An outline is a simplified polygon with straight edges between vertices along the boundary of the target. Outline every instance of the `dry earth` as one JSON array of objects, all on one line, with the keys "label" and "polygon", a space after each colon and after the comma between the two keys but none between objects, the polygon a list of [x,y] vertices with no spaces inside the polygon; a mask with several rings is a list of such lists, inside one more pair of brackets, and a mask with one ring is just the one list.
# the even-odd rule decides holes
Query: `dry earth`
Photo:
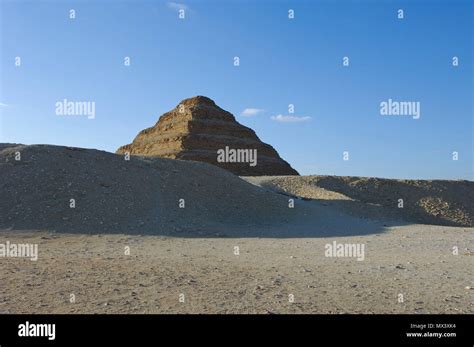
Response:
[{"label": "dry earth", "polygon": [[[315,199],[359,217],[377,218],[400,219],[410,222],[427,224],[474,227],[474,182],[465,180],[402,180],[362,177],[332,176],[315,176],[283,176],[245,177],[247,181],[270,190],[307,199]],[[400,199],[404,205],[399,207]]]},{"label": "dry earth", "polygon": [[[2,240],[39,244],[39,259],[35,262],[27,259],[9,258],[1,259],[2,267],[0,274],[0,312],[9,313],[470,313],[474,313],[474,289],[473,273],[474,247],[473,230],[449,227],[413,225],[391,228],[381,233],[367,236],[292,238],[178,238],[154,236],[55,234],[45,232],[33,233],[4,232],[0,234]],[[353,258],[329,258],[324,256],[325,244],[333,242],[365,243],[365,261],[358,261]],[[459,246],[459,255],[451,254],[454,245]],[[398,294],[403,294],[404,303],[398,303]],[[76,303],[69,302],[71,293],[75,295]],[[239,247],[240,255],[233,254],[235,246]],[[185,294],[184,304],[179,301],[180,294]],[[130,246],[130,255],[125,255],[124,249]],[[290,294],[294,295],[294,302],[290,304]]]},{"label": "dry earth", "polygon": [[[324,189],[327,199],[309,200],[295,199],[295,208],[288,208],[288,193],[314,199],[314,187],[303,177],[278,186],[268,181],[281,178],[246,178],[263,188],[257,187],[223,170],[207,164],[174,160],[134,158],[128,162],[121,156],[99,151],[52,146],[0,145],[0,243],[38,243],[39,255],[37,262],[22,258],[0,257],[0,312],[13,313],[474,313],[473,286],[474,228],[416,224],[399,214],[392,215],[393,209],[349,195],[340,189]],[[333,243],[362,244],[365,248],[363,262],[351,257],[325,257],[325,245]],[[462,196],[455,206],[472,218],[472,199],[466,206]],[[466,195],[472,194],[470,183],[461,182]],[[178,207],[179,198],[185,198],[185,209]],[[70,198],[76,198],[76,208],[70,209]],[[21,161],[15,161],[16,152],[21,152]],[[75,303],[70,302],[71,294],[75,295]],[[184,294],[184,302],[180,302],[180,294]],[[453,255],[453,246],[460,251]]]}]

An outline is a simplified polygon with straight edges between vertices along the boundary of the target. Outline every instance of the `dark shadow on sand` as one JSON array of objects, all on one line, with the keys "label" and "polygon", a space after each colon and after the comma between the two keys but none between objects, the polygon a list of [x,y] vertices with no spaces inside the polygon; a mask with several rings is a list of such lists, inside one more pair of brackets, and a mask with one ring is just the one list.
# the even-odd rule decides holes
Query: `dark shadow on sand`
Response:
[{"label": "dark shadow on sand", "polygon": [[355,216],[347,211],[360,210],[360,202],[347,200],[307,200],[299,199],[296,203],[295,209],[304,208],[304,211],[285,223],[276,223],[271,220],[267,220],[257,224],[245,223],[245,216],[241,216],[243,223],[228,225],[210,222],[205,225],[191,225],[185,226],[171,223],[156,227],[145,224],[134,227],[110,227],[111,223],[99,225],[91,230],[84,230],[73,225],[61,225],[55,228],[28,225],[16,224],[7,228],[1,226],[0,229],[12,231],[16,230],[43,231],[58,233],[95,235],[100,234],[151,235],[171,237],[202,238],[313,238],[361,236],[384,233],[388,227],[412,225],[412,223],[393,218],[387,218],[387,212],[385,207],[374,205],[364,205],[365,209],[363,213]]}]

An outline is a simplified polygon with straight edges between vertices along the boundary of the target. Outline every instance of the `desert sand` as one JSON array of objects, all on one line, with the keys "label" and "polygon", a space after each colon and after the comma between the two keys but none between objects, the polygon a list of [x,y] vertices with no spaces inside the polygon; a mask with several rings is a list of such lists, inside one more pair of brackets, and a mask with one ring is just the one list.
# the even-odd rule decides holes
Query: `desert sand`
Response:
[{"label": "desert sand", "polygon": [[[0,242],[38,244],[38,260],[10,257],[0,258],[0,312],[7,313],[390,313],[474,313],[473,287],[474,229],[470,224],[472,201],[463,201],[472,191],[472,182],[456,181],[454,186],[462,185],[465,195],[454,202],[443,189],[429,188],[428,200],[438,202],[415,212],[394,212],[390,204],[377,203],[370,198],[389,188],[372,187],[373,194],[358,196],[338,181],[359,182],[360,178],[334,178],[334,186],[322,188],[318,177],[263,177],[242,179],[210,164],[175,160],[132,157],[128,162],[122,156],[100,151],[54,146],[29,146],[0,144]],[[326,257],[326,246],[334,242],[365,245],[364,259],[360,261],[353,257]],[[407,210],[421,200],[418,195],[405,190]],[[429,218],[430,225],[413,222],[421,217]],[[431,213],[440,204],[448,200],[449,206]],[[185,208],[180,208],[180,199],[185,199]],[[289,207],[289,199],[294,200],[294,208]],[[21,160],[15,160],[16,153],[21,153]],[[75,199],[75,207],[71,208],[70,199]]]},{"label": "desert sand", "polygon": [[[387,228],[384,232],[361,236],[280,238],[276,237],[260,238],[247,237],[185,238],[150,236],[57,234],[45,232],[1,232],[1,238],[20,243],[39,243],[39,259],[35,262],[28,259],[2,259],[2,270],[0,274],[0,312],[7,313],[346,313],[474,313],[473,290],[465,287],[473,287],[473,230],[449,227],[414,225]],[[333,241],[363,243],[366,247],[365,261],[350,258],[328,258],[324,256],[324,245]],[[459,255],[452,255],[453,244],[459,246]],[[399,294],[403,294],[404,303],[398,303]],[[130,246],[130,255],[125,255],[124,248]],[[71,294],[75,294],[75,303],[70,302]],[[237,245],[240,254],[235,256],[234,249]],[[180,294],[184,294],[184,302],[180,302]],[[292,294],[295,302],[289,302]]]}]

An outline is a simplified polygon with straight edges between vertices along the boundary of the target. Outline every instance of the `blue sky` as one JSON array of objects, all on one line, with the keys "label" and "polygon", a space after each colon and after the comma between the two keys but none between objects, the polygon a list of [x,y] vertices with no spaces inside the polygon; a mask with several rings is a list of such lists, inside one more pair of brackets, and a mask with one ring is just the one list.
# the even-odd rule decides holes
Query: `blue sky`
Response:
[{"label": "blue sky", "polygon": [[[154,125],[161,114],[173,108],[183,99],[196,95],[207,95],[223,108],[233,113],[239,122],[254,129],[259,137],[276,148],[280,155],[302,174],[325,174],[412,178],[474,179],[473,154],[473,47],[474,13],[472,1],[190,1],[175,3],[160,1],[1,1],[0,142],[41,143],[97,148],[113,152],[121,145],[131,142],[140,129]],[[55,114],[55,102],[65,99],[77,101],[95,101],[96,119],[77,116],[59,116]],[[389,100],[420,102],[421,118],[380,115],[380,102]],[[259,109],[253,116],[240,115],[245,109]],[[185,19],[178,19],[178,8],[185,8]],[[404,20],[397,19],[397,9],[404,9]],[[459,67],[452,66],[452,56],[459,56]],[[69,9],[76,10],[76,19],[69,19]],[[288,9],[295,10],[295,19],[288,19]],[[124,66],[123,58],[131,57],[131,66]],[[349,66],[343,67],[343,56],[349,57]],[[288,114],[288,104],[294,104],[294,114]],[[349,151],[349,161],[343,161],[343,151]],[[457,161],[452,160],[452,151],[460,153]],[[234,66],[234,56],[240,57],[240,66]],[[15,59],[21,56],[21,66],[15,66]]]}]

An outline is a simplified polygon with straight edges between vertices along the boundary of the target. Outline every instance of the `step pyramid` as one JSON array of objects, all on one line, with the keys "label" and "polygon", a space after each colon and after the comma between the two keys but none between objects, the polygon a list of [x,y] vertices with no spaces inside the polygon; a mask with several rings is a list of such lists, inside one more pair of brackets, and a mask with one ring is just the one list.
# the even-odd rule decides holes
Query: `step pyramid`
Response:
[{"label": "step pyramid", "polygon": [[161,157],[184,160],[200,161],[212,164],[227,170],[239,176],[286,175],[298,175],[298,172],[282,159],[273,147],[261,141],[253,130],[238,123],[233,115],[217,106],[213,100],[204,96],[196,96],[182,101],[172,110],[162,115],[154,126],[143,130],[136,136],[132,143],[122,146],[117,150],[117,154],[124,154]]}]

